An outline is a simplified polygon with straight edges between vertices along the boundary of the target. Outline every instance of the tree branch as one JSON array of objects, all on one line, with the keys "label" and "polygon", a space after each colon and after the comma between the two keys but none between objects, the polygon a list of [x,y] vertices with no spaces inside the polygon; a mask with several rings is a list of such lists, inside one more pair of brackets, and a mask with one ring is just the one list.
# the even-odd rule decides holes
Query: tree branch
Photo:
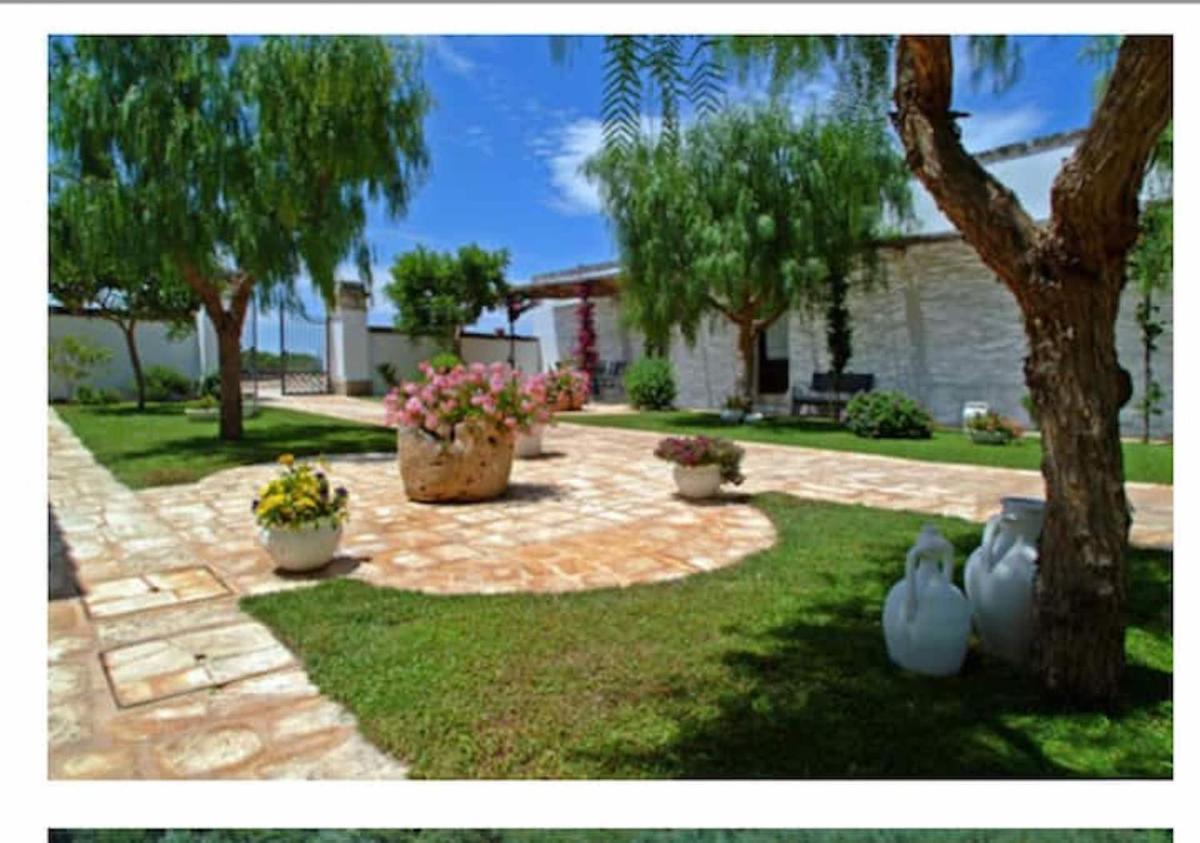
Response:
[{"label": "tree branch", "polygon": [[893,122],[905,148],[908,166],[930,193],[940,209],[979,253],[981,258],[1014,292],[1028,280],[1033,247],[1039,240],[1039,229],[1012,191],[993,177],[963,148],[951,105],[953,74],[951,47],[949,36],[902,36],[897,47]]},{"label": "tree branch", "polygon": [[1056,178],[1051,193],[1051,243],[1060,254],[1065,253],[1091,273],[1101,272],[1105,265],[1089,265],[1089,260],[1098,258],[1109,266],[1124,266],[1125,254],[1138,237],[1138,195],[1154,145],[1171,118],[1173,49],[1171,36],[1130,36],[1123,39],[1111,79],[1087,133]]}]

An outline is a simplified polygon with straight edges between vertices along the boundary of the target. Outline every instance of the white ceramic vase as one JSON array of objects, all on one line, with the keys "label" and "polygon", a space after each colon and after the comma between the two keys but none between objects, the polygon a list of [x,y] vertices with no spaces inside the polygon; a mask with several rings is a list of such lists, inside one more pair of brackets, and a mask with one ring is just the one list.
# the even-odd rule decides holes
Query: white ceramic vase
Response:
[{"label": "white ceramic vase", "polygon": [[679,494],[687,498],[706,498],[714,496],[719,490],[721,483],[721,474],[719,465],[712,464],[691,467],[680,465],[674,466],[673,475]]},{"label": "white ceramic vase", "polygon": [[883,611],[883,626],[888,655],[894,663],[907,670],[933,676],[950,676],[960,670],[966,655],[971,625],[971,609],[964,595],[953,583],[953,547],[933,526],[927,525],[907,555],[905,577],[896,583],[888,594]]},{"label": "white ceramic vase", "polygon": [[515,458],[527,459],[539,456],[542,452],[542,439],[545,427],[541,425],[534,425],[526,432],[518,432],[515,437],[514,454]]},{"label": "white ceramic vase", "polygon": [[263,528],[260,532],[260,540],[275,562],[278,568],[289,571],[309,571],[323,566],[331,561],[336,552],[342,536],[342,526],[325,521],[316,526],[305,526],[293,529],[283,528]]},{"label": "white ceramic vase", "polygon": [[1027,660],[1033,635],[1033,590],[1037,571],[1038,543],[1044,521],[1044,502],[1034,498],[1009,497],[1002,500],[1002,512],[988,520],[980,547],[972,553],[965,570],[964,581],[975,625],[984,651],[1018,665]]},{"label": "white ceramic vase", "polygon": [[720,419],[723,423],[734,424],[739,424],[745,416],[744,411],[737,409],[731,409],[727,408],[720,411]]}]

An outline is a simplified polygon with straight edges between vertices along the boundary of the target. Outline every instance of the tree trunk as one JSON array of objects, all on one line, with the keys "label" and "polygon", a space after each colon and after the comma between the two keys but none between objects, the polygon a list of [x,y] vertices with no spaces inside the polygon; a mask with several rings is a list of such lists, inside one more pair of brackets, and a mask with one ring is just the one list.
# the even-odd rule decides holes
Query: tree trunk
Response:
[{"label": "tree trunk", "polygon": [[136,320],[131,320],[126,324],[120,324],[125,338],[131,365],[135,378],[137,394],[137,410],[144,411],[146,398],[144,375],[136,342]]},{"label": "tree trunk", "polygon": [[1137,237],[1138,195],[1152,148],[1171,115],[1172,46],[1170,37],[1128,36],[1122,43],[1111,79],[1090,127],[1053,182],[1049,225],[1038,226],[1016,197],[963,149],[951,105],[954,74],[949,36],[902,36],[897,47],[894,122],[905,148],[907,163],[943,212],[1014,295],[1023,313],[1030,351],[1024,368],[1041,429],[1047,512],[1040,547],[1035,596],[1034,668],[1048,690],[1070,699],[1114,703],[1123,669],[1126,596],[1125,554],[1130,518],[1124,491],[1118,413],[1131,394],[1130,378],[1118,365],[1114,334],[1126,258]]},{"label": "tree trunk", "polygon": [[737,388],[739,394],[748,404],[752,403],[756,394],[755,369],[757,331],[752,320],[736,322],[738,333],[737,344],[741,365],[741,371]]},{"label": "tree trunk", "polygon": [[229,441],[241,440],[243,433],[242,402],[240,385],[241,363],[241,320],[234,320],[230,318],[222,322],[218,327],[218,356],[221,402],[219,424],[219,435],[221,439]]},{"label": "tree trunk", "polygon": [[1024,368],[1041,427],[1047,513],[1041,541],[1035,602],[1034,668],[1050,691],[1081,701],[1108,701],[1116,697],[1123,668],[1127,594],[1125,558],[1130,516],[1125,495],[1118,414],[1131,395],[1131,378],[1118,364],[1114,337],[1119,295],[1095,278],[1090,284],[1078,279],[1071,283],[1049,286],[1036,308],[1025,312],[1030,351]]},{"label": "tree trunk", "polygon": [[[836,273],[829,278],[829,302],[826,313],[827,347],[830,357],[833,391],[836,397],[841,394],[841,378],[852,355],[852,329],[846,301],[848,293],[848,282],[845,276],[840,273]],[[835,422],[840,422],[841,404],[836,400],[833,404],[833,414]]]}]

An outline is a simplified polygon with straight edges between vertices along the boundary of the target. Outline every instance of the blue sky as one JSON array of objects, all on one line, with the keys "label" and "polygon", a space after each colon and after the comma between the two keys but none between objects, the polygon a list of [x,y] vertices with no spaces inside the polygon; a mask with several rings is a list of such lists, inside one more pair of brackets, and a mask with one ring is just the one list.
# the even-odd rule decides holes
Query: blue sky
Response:
[{"label": "blue sky", "polygon": [[[392,221],[373,213],[368,234],[375,252],[377,294],[371,311],[371,324],[389,324],[392,314],[381,292],[392,257],[419,244],[444,251],[474,240],[487,248],[508,248],[511,253],[510,280],[519,284],[535,274],[614,258],[613,241],[592,189],[575,170],[598,143],[602,83],[601,38],[577,38],[568,63],[555,63],[546,36],[456,36],[424,38],[424,74],[436,104],[425,125],[432,166],[405,219]],[[1084,37],[1020,37],[1025,70],[1018,84],[998,95],[987,84],[973,92],[961,43],[957,45],[956,107],[973,115],[962,122],[968,147],[975,150],[1087,125],[1095,69],[1078,59]],[[755,96],[754,88],[732,92],[733,100]],[[824,94],[819,83],[807,92],[810,99]],[[483,328],[501,324],[495,317],[484,317]]]},{"label": "blue sky", "polygon": [[[432,164],[405,217],[389,220],[380,207],[371,211],[367,233],[374,255],[374,292],[369,319],[372,325],[391,325],[395,313],[383,292],[394,256],[419,245],[446,251],[474,241],[487,248],[507,248],[511,255],[509,281],[519,285],[539,273],[614,259],[616,250],[593,187],[578,173],[578,166],[599,145],[602,86],[602,37],[574,38],[567,62],[553,61],[549,36],[422,36],[424,78],[435,103],[424,126]],[[1018,83],[1002,93],[994,93],[987,81],[976,91],[970,83],[965,38],[956,38],[955,107],[972,115],[961,123],[968,148],[975,151],[1087,125],[1096,68],[1078,58],[1087,37],[1075,36],[1018,37],[1025,69]],[[764,85],[729,83],[729,99],[734,102],[765,97]],[[828,82],[816,81],[794,96],[797,106],[819,101],[830,92]],[[260,348],[278,347],[276,318],[260,318]],[[517,322],[518,333],[539,333],[547,314],[539,308]],[[500,314],[485,314],[475,328],[488,331],[506,323]],[[317,296],[300,281],[302,300],[315,304]],[[344,277],[357,277],[348,266]]]}]

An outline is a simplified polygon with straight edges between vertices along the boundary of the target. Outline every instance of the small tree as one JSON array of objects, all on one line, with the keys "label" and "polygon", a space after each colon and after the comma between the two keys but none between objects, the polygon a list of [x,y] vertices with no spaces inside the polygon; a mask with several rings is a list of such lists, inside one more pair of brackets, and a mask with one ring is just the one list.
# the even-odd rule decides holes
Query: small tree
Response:
[{"label": "small tree", "polygon": [[240,339],[247,308],[256,288],[290,289],[303,270],[326,299],[332,300],[336,267],[352,255],[364,280],[370,281],[370,252],[364,237],[368,200],[379,199],[393,217],[404,212],[427,159],[421,126],[429,99],[419,79],[416,48],[373,37],[271,37],[233,49],[226,37],[104,37],[55,38],[51,46],[49,124],[54,170],[51,193],[83,211],[72,218],[89,226],[91,238],[107,237],[138,256],[137,265],[157,264],[161,281],[186,283],[200,300],[217,333],[221,396],[220,437],[233,440],[241,437]]},{"label": "small tree", "polygon": [[116,240],[104,237],[88,242],[86,220],[70,220],[73,213],[88,213],[88,208],[55,203],[50,210],[50,256],[49,289],[51,296],[72,313],[97,316],[117,326],[124,338],[135,381],[138,410],[145,409],[146,385],[136,338],[137,324],[147,321],[166,321],[172,336],[181,336],[192,330],[195,315],[201,302],[187,285],[153,275],[157,268],[153,265],[137,266],[137,251],[126,253],[123,246],[127,238]]},{"label": "small tree", "polygon": [[413,337],[434,337],[461,359],[463,327],[477,321],[484,311],[498,306],[506,301],[510,290],[504,276],[510,257],[507,250],[487,251],[473,243],[459,248],[456,254],[434,252],[421,247],[397,257],[391,269],[392,279],[384,290],[397,308],[396,328]]},{"label": "small tree", "polygon": [[106,349],[81,338],[69,335],[49,345],[49,364],[52,371],[65,381],[69,398],[74,396],[77,383],[90,375],[95,369],[108,363],[112,354]]},{"label": "small tree", "polygon": [[660,141],[640,136],[632,145],[608,148],[588,162],[587,173],[599,180],[605,206],[616,231],[622,262],[622,304],[628,318],[645,333],[649,347],[667,349],[671,327],[678,327],[687,342],[694,344],[701,319],[712,314],[733,323],[741,363],[737,390],[747,401],[754,398],[756,345],[759,335],[785,314],[819,278],[819,269],[805,259],[810,249],[809,211],[795,188],[803,155],[803,141],[790,115],[782,109],[733,110],[691,128],[677,145],[669,135]]}]

